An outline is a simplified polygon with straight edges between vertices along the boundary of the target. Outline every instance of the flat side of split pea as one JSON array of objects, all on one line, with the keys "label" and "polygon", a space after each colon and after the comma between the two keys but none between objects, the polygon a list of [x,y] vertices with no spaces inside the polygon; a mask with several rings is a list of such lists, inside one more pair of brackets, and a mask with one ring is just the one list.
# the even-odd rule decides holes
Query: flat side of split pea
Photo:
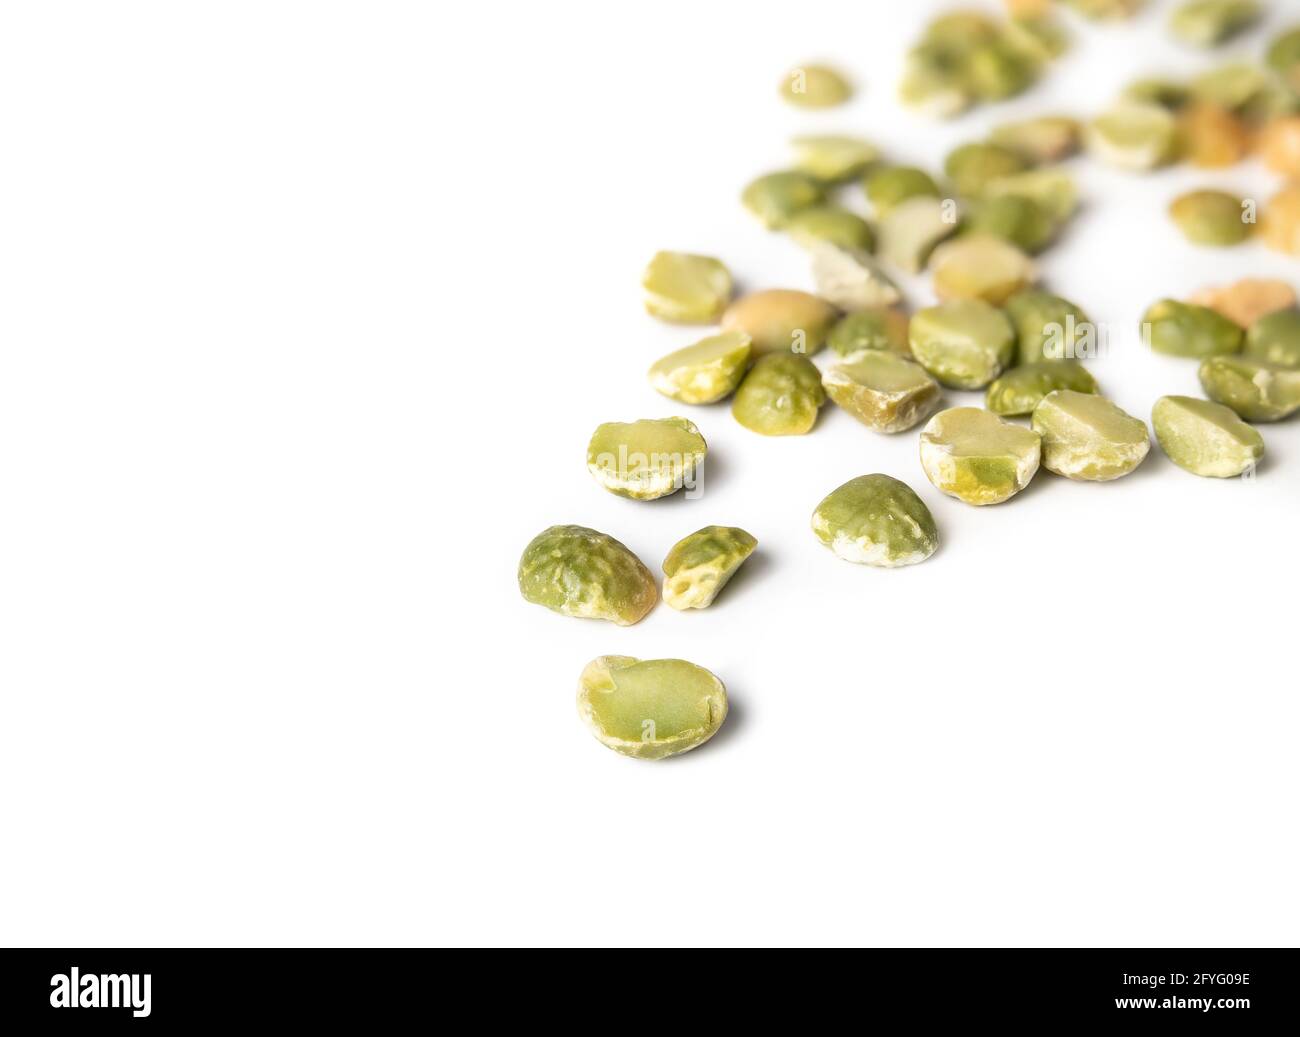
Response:
[{"label": "flat side of split pea", "polygon": [[592,435],[587,451],[587,466],[594,478],[611,493],[636,500],[646,501],[672,494],[690,483],[707,453],[707,444],[694,423],[684,418],[673,417],[662,419],[644,419],[632,422],[613,422],[600,425]]},{"label": "flat side of split pea", "polygon": [[1163,451],[1179,467],[1202,477],[1231,478],[1253,468],[1264,455],[1264,441],[1259,432],[1244,422],[1229,408],[1218,403],[1182,396],[1166,396],[1157,400],[1152,412],[1152,426]]},{"label": "flat side of split pea", "polygon": [[920,454],[923,470],[934,486],[946,494],[969,504],[983,506],[1004,502],[1025,488],[1039,467],[1041,455],[1041,439],[1036,432],[1005,421],[989,411],[968,407],[959,407],[940,412],[930,420],[920,436]]},{"label": "flat side of split pea", "polygon": [[1052,392],[1043,399],[1033,412],[1032,429],[1042,437],[1042,464],[1050,471],[1067,478],[1088,481],[1110,481],[1128,474],[1137,468],[1149,453],[1150,434],[1145,422],[1126,413],[1112,402],[1092,393],[1082,393],[1066,389]]},{"label": "flat side of split pea", "polygon": [[694,749],[712,738],[723,724],[729,708],[725,686],[713,673],[692,663],[677,659],[641,660],[626,656],[602,656],[587,664],[580,678],[577,699],[578,713],[593,735],[605,746],[621,754],[638,759],[657,760]]},{"label": "flat side of split pea", "polygon": [[647,372],[651,385],[661,394],[684,403],[699,405],[713,403],[730,395],[740,383],[748,366],[752,350],[751,339],[743,331],[724,331],[671,353],[657,361]]},{"label": "flat side of split pea", "polygon": [[733,288],[732,278],[724,263],[712,257],[680,252],[660,251],[652,258],[642,276],[642,284],[645,294],[645,307],[649,313],[663,320],[680,323],[711,323],[719,317],[729,301]]}]

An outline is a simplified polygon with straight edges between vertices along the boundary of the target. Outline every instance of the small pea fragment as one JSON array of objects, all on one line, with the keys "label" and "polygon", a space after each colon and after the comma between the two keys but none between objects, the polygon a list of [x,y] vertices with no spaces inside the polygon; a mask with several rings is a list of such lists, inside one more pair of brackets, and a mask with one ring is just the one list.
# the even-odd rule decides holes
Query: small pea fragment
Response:
[{"label": "small pea fragment", "polygon": [[733,287],[732,277],[724,264],[716,258],[682,252],[660,251],[651,260],[642,276],[646,311],[663,320],[681,323],[710,323],[716,320],[729,302]]},{"label": "small pea fragment", "polygon": [[1268,315],[1296,307],[1297,296],[1293,288],[1286,282],[1274,279],[1246,278],[1225,286],[1205,288],[1190,297],[1188,302],[1209,307],[1242,327],[1249,328]]},{"label": "small pea fragment", "polygon": [[1062,224],[1072,216],[1078,207],[1078,188],[1071,176],[1060,169],[1045,168],[1029,170],[993,180],[986,187],[984,197],[989,199],[1007,196],[1017,196],[1030,199],[1038,205],[1056,225]]},{"label": "small pea fragment", "polygon": [[1271,422],[1285,419],[1300,409],[1300,371],[1256,360],[1235,356],[1217,356],[1203,360],[1198,373],[1201,385],[1209,399],[1229,407],[1243,419],[1253,422]]},{"label": "small pea fragment", "polygon": [[841,309],[850,312],[890,306],[900,302],[902,297],[898,288],[871,255],[862,249],[844,248],[825,241],[809,244],[812,261],[812,274],[819,295]]},{"label": "small pea fragment", "polygon": [[557,525],[544,530],[527,545],[518,565],[518,582],[521,594],[525,600],[567,616],[606,620],[625,626],[637,623],[653,608],[658,598],[658,587],[651,572],[632,551],[614,538],[590,528],[574,525]]},{"label": "small pea fragment", "polygon": [[1085,135],[1089,148],[1100,159],[1119,168],[1136,171],[1147,171],[1169,163],[1176,156],[1178,143],[1178,123],[1176,117],[1165,108],[1155,104],[1125,100],[1091,122]]},{"label": "small pea fragment", "polygon": [[756,547],[757,539],[741,528],[713,525],[702,528],[684,538],[672,547],[664,562],[663,600],[671,607],[678,610],[707,608]]},{"label": "small pea fragment", "polygon": [[1268,66],[1294,91],[1300,92],[1300,26],[1284,32],[1274,39],[1267,50],[1266,59]]},{"label": "small pea fragment", "polygon": [[1088,358],[1096,355],[1096,329],[1085,312],[1073,302],[1048,292],[1036,289],[1026,289],[1006,300],[1005,310],[1016,332],[1019,362],[1025,364],[1037,362]]},{"label": "small pea fragment", "polygon": [[1004,124],[994,129],[989,138],[994,145],[1013,151],[1028,163],[1040,164],[1060,161],[1075,154],[1081,146],[1082,126],[1078,120],[1062,116],[1045,116]]},{"label": "small pea fragment", "polygon": [[846,135],[805,135],[794,138],[792,144],[795,154],[794,165],[796,169],[826,183],[838,183],[861,176],[879,157],[878,149],[872,144],[860,138]]},{"label": "small pea fragment", "polygon": [[831,367],[823,375],[823,385],[831,400],[869,427],[878,432],[893,433],[912,428],[927,416],[939,401],[939,386],[918,363],[883,349],[864,352],[857,360]]},{"label": "small pea fragment", "polygon": [[1180,467],[1202,477],[1231,478],[1253,468],[1264,455],[1264,442],[1258,431],[1244,422],[1229,408],[1218,403],[1184,396],[1165,396],[1156,401],[1152,414],[1152,423],[1157,439],[1167,456]]},{"label": "small pea fragment", "polygon": [[1300,310],[1292,307],[1261,317],[1251,325],[1246,336],[1244,355],[1252,359],[1291,369],[1300,369]]},{"label": "small pea fragment", "polygon": [[757,433],[770,436],[801,435],[810,432],[815,425],[820,407],[826,402],[826,396],[818,369],[806,356],[789,353],[772,353],[759,358],[736,392],[732,405],[733,416],[743,426]]},{"label": "small pea fragment", "polygon": [[594,478],[612,494],[636,500],[647,501],[669,495],[692,483],[698,468],[707,454],[707,444],[694,423],[684,418],[672,417],[663,419],[644,419],[629,423],[617,422],[600,424],[592,435],[587,451],[587,466]]},{"label": "small pea fragment", "polygon": [[977,299],[997,305],[1038,280],[1038,271],[1034,262],[1017,247],[991,234],[980,232],[965,235],[941,245],[932,254],[930,265],[933,272],[935,294],[942,300]]},{"label": "small pea fragment", "polygon": [[742,201],[746,208],[770,229],[781,229],[796,212],[823,203],[825,196],[823,186],[818,180],[802,172],[783,171],[763,175],[750,182],[742,193]]},{"label": "small pea fragment", "polygon": [[1026,487],[1039,467],[1042,441],[1036,432],[1011,423],[986,410],[970,407],[959,407],[943,411],[933,417],[922,432],[920,439],[921,465],[931,483],[946,494],[971,505],[984,506],[1004,502]]},{"label": "small pea fragment", "polygon": [[1260,17],[1262,10],[1254,0],[1188,0],[1174,11],[1169,22],[1172,33],[1184,42],[1201,47],[1212,47],[1224,42],[1252,25]]},{"label": "small pea fragment", "polygon": [[1196,190],[1180,196],[1170,205],[1170,215],[1183,234],[1193,243],[1212,246],[1227,246],[1239,244],[1250,236],[1251,228],[1245,217],[1246,205],[1242,199],[1226,192],[1215,190]]},{"label": "small pea fragment", "polygon": [[1027,168],[1028,162],[1020,153],[1007,147],[991,143],[971,143],[959,147],[950,153],[945,162],[945,173],[955,186],[959,194],[968,197],[979,197],[990,182],[1022,171]]},{"label": "small pea fragment", "polygon": [[809,64],[792,69],[782,81],[781,94],[786,101],[797,106],[807,108],[824,108],[837,106],[847,101],[852,96],[852,87],[846,78],[835,69],[825,65]]},{"label": "small pea fragment", "polygon": [[870,225],[860,216],[839,206],[821,205],[801,210],[790,217],[784,228],[785,232],[801,244],[808,245],[817,241],[824,241],[843,248],[869,251],[874,247],[875,237]]},{"label": "small pea fragment", "polygon": [[740,331],[726,331],[669,354],[658,361],[649,369],[648,376],[652,386],[663,395],[683,403],[701,405],[720,401],[735,391],[746,371],[752,351],[750,336]]},{"label": "small pea fragment", "polygon": [[828,346],[844,361],[851,361],[860,357],[864,352],[872,350],[887,350],[905,356],[911,355],[908,339],[909,316],[901,309],[883,308],[859,311],[845,316],[834,326],[827,339]]},{"label": "small pea fragment", "polygon": [[840,311],[826,300],[806,292],[784,289],[768,289],[746,295],[735,301],[724,313],[721,322],[722,330],[743,332],[750,337],[754,356],[778,352],[791,352],[811,355],[823,348],[830,330],[840,317]]},{"label": "small pea fragment", "polygon": [[937,549],[939,541],[937,528],[930,511],[911,487],[897,479],[881,474],[859,476],[843,484],[824,498],[813,512],[811,524],[816,537],[837,556],[853,563],[889,568],[918,564],[931,556]]},{"label": "small pea fragment", "polygon": [[1094,394],[1063,389],[1048,394],[1033,411],[1032,428],[1042,439],[1042,464],[1051,472],[1074,480],[1095,481],[1110,481],[1129,474],[1139,466],[1149,452],[1150,436],[1145,422],[1128,414],[1109,400]]},{"label": "small pea fragment", "polygon": [[1210,308],[1164,298],[1151,306],[1143,317],[1143,330],[1153,350],[1166,355],[1193,358],[1202,358],[1215,355],[1236,353],[1241,350],[1245,333],[1240,326]]},{"label": "small pea fragment", "polygon": [[704,744],[717,733],[729,712],[725,686],[714,674],[698,665],[679,659],[639,660],[633,657],[612,655],[596,658],[584,668],[579,681],[577,704],[580,717],[600,743],[625,756],[645,760],[656,760],[682,753]]},{"label": "small pea fragment", "polygon": [[953,206],[938,199],[925,196],[918,196],[906,200],[890,209],[881,219],[879,224],[880,242],[879,253],[883,259],[907,273],[916,274],[923,270],[934,248],[957,231],[959,225]]},{"label": "small pea fragment", "polygon": [[1009,194],[993,198],[986,198],[975,203],[966,221],[966,230],[970,233],[985,233],[1003,239],[1028,254],[1037,253],[1047,246],[1055,235],[1058,225],[1035,200],[1017,195]]},{"label": "small pea fragment", "polygon": [[934,180],[925,171],[912,167],[894,166],[877,170],[866,177],[864,184],[865,193],[878,214],[882,216],[906,200],[917,197],[941,198],[941,192]]},{"label": "small pea fragment", "polygon": [[988,388],[986,395],[986,408],[1000,416],[1022,416],[1031,414],[1044,397],[1058,390],[1071,390],[1078,393],[1097,393],[1098,388],[1095,378],[1083,366],[1072,360],[1030,362],[1019,365],[1002,374]]},{"label": "small pea fragment", "polygon": [[992,305],[979,300],[955,300],[920,310],[912,318],[909,328],[909,341],[914,358],[942,384],[950,388],[974,390],[986,387],[1012,362],[1015,346],[1014,330],[1006,315]]}]

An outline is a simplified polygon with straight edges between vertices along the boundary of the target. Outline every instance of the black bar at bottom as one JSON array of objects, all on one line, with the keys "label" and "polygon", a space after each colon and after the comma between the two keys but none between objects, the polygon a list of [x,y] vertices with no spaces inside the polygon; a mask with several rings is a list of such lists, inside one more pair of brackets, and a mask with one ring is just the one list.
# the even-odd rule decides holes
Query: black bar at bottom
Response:
[{"label": "black bar at bottom", "polygon": [[202,1023],[277,1023],[373,1026],[448,1019],[448,1012],[469,1013],[495,1025],[510,1017],[548,1023],[573,1020],[601,1026],[618,1017],[664,1025],[758,1013],[764,1017],[781,1008],[822,1016],[839,1008],[862,1020],[896,1018],[930,1021],[1059,1021],[1174,1018],[1232,1025],[1236,1015],[1257,1023],[1292,1023],[1300,1016],[1300,952],[1293,949],[904,950],[810,951],[497,951],[314,949],[15,949],[0,951],[0,1027],[17,1034],[14,1024],[83,1031],[159,1029]]}]

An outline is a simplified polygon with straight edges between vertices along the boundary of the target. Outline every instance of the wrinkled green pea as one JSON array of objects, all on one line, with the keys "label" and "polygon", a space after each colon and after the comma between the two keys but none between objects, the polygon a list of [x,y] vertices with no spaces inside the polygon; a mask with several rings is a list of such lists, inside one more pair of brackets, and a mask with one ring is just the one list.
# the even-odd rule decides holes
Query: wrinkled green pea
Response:
[{"label": "wrinkled green pea", "polygon": [[754,356],[777,352],[791,352],[811,355],[823,348],[830,330],[840,317],[840,311],[826,300],[803,291],[782,289],[770,289],[749,294],[735,301],[722,316],[721,325],[723,330],[742,331],[750,337]]},{"label": "wrinkled green pea", "polygon": [[636,500],[651,500],[672,494],[693,482],[697,470],[707,454],[707,445],[694,423],[684,418],[672,417],[663,419],[644,419],[629,423],[613,422],[600,425],[592,435],[587,451],[587,466],[594,478],[611,493]]},{"label": "wrinkled green pea", "polygon": [[1218,45],[1252,25],[1262,14],[1260,6],[1253,0],[1188,0],[1175,10],[1170,19],[1170,28],[1174,35],[1185,42],[1196,46],[1209,47]]},{"label": "wrinkled green pea", "polygon": [[1171,162],[1176,157],[1179,137],[1177,120],[1170,111],[1160,105],[1125,100],[1094,120],[1087,128],[1086,138],[1090,151],[1108,164],[1134,171],[1148,171]]},{"label": "wrinkled green pea", "polygon": [[946,494],[969,504],[983,506],[1001,503],[1025,488],[1039,467],[1042,443],[1037,433],[1006,421],[991,412],[977,408],[959,407],[940,412],[927,424],[920,437],[920,453],[923,470],[934,486]]},{"label": "wrinkled green pea", "polygon": [[716,402],[730,395],[739,384],[747,368],[752,350],[751,339],[743,331],[726,331],[664,356],[649,369],[648,376],[652,386],[665,396],[687,404],[701,405]]},{"label": "wrinkled green pea", "polygon": [[930,557],[938,547],[938,531],[930,511],[916,493],[903,482],[884,474],[872,474],[853,479],[839,487],[822,500],[813,513],[811,525],[816,537],[840,558],[859,564],[890,568],[917,564]]},{"label": "wrinkled green pea", "polygon": [[867,350],[887,350],[909,357],[911,352],[908,342],[909,317],[905,312],[892,308],[880,308],[848,314],[835,325],[827,339],[828,346],[844,361],[854,360]]},{"label": "wrinkled green pea", "polygon": [[957,231],[959,224],[954,207],[950,203],[926,196],[917,196],[906,200],[893,207],[880,218],[880,254],[883,259],[907,273],[916,274],[923,270],[935,247]]},{"label": "wrinkled green pea", "polygon": [[894,433],[911,428],[925,418],[940,400],[939,386],[918,363],[883,349],[864,352],[857,360],[831,367],[823,375],[823,384],[831,400],[876,432]]},{"label": "wrinkled green pea", "polygon": [[1300,371],[1241,357],[1219,356],[1203,360],[1199,370],[1200,383],[1210,399],[1229,407],[1243,419],[1253,422],[1268,422],[1281,420],[1300,410]]},{"label": "wrinkled green pea", "polygon": [[1252,359],[1292,369],[1300,368],[1300,309],[1289,308],[1264,315],[1252,324],[1246,336],[1244,355]]},{"label": "wrinkled green pea", "polygon": [[806,245],[816,241],[824,241],[845,248],[869,251],[874,247],[875,237],[869,224],[860,216],[839,206],[826,205],[807,208],[792,215],[786,223],[784,229],[795,240]]},{"label": "wrinkled green pea", "polygon": [[1097,353],[1096,330],[1086,313],[1075,304],[1059,296],[1036,289],[1028,289],[1014,295],[1006,301],[1005,310],[1017,334],[1019,363],[1024,364],[1042,361],[1093,358]]},{"label": "wrinkled green pea", "polygon": [[795,154],[794,165],[796,169],[826,183],[838,183],[861,176],[879,157],[878,148],[861,138],[843,135],[805,135],[794,138],[792,144]]},{"label": "wrinkled green pea", "polygon": [[786,101],[797,106],[807,108],[824,108],[837,106],[847,101],[852,96],[852,87],[844,76],[829,66],[817,64],[809,64],[792,69],[782,81],[781,94]]},{"label": "wrinkled green pea", "polygon": [[1028,164],[1023,156],[1010,148],[990,143],[971,143],[959,147],[950,153],[945,162],[945,172],[960,194],[967,197],[979,197],[991,181],[1024,171]]},{"label": "wrinkled green pea", "polygon": [[825,403],[826,397],[818,368],[805,356],[789,353],[772,353],[760,357],[742,383],[733,398],[732,414],[741,425],[757,433],[772,436],[807,434],[814,427],[820,407]]},{"label": "wrinkled green pea", "polygon": [[991,411],[1002,416],[1021,416],[1031,414],[1044,397],[1055,391],[1066,389],[1081,393],[1096,393],[1098,388],[1095,378],[1083,366],[1072,360],[1029,362],[1013,368],[999,376],[988,388],[986,395],[986,407]]},{"label": "wrinkled green pea", "polygon": [[865,193],[879,215],[883,215],[896,206],[911,198],[920,197],[941,198],[941,192],[934,180],[922,170],[911,167],[894,166],[877,170],[866,177],[864,185]]},{"label": "wrinkled green pea", "polygon": [[825,241],[808,244],[812,260],[812,275],[819,295],[841,309],[850,312],[891,306],[901,301],[902,296],[898,288],[871,255],[861,249],[844,248]]},{"label": "wrinkled green pea", "polygon": [[1184,235],[1193,243],[1212,246],[1227,246],[1241,243],[1250,236],[1251,228],[1245,219],[1246,207],[1242,199],[1229,193],[1215,190],[1196,190],[1180,196],[1170,205],[1170,215]]},{"label": "wrinkled green pea", "polygon": [[663,599],[671,607],[679,610],[707,608],[756,547],[758,540],[740,527],[706,526],[685,537],[672,547],[663,564]]},{"label": "wrinkled green pea", "polygon": [[1005,124],[995,128],[990,135],[991,143],[1015,152],[1027,162],[1037,164],[1061,161],[1076,153],[1081,146],[1082,126],[1078,120],[1062,116],[1044,116]]},{"label": "wrinkled green pea", "polygon": [[1153,350],[1166,355],[1194,358],[1236,353],[1241,350],[1244,338],[1243,329],[1214,310],[1204,306],[1164,298],[1151,306],[1143,317],[1143,330]]},{"label": "wrinkled green pea", "polygon": [[710,323],[717,320],[729,301],[733,288],[731,275],[723,262],[711,257],[679,252],[662,251],[655,254],[642,275],[646,311],[661,319],[681,323]]},{"label": "wrinkled green pea", "polygon": [[1158,441],[1169,458],[1180,467],[1202,477],[1231,478],[1254,468],[1264,453],[1264,442],[1258,431],[1244,422],[1229,408],[1218,403],[1182,396],[1168,396],[1160,398],[1153,407],[1152,424]]},{"label": "wrinkled green pea", "polygon": [[996,308],[980,300],[958,300],[923,309],[913,316],[909,328],[909,341],[914,358],[942,384],[951,388],[975,390],[988,386],[1012,361],[1015,345],[1014,331],[1006,315]]},{"label": "wrinkled green pea", "polygon": [[1113,403],[1097,395],[1065,389],[1052,392],[1046,396],[1033,411],[1032,428],[1042,438],[1042,465],[1054,473],[1071,479],[1089,481],[1110,481],[1131,473],[1147,456],[1150,446],[1150,435],[1145,422],[1129,415]]},{"label": "wrinkled green pea", "polygon": [[579,716],[602,745],[635,759],[656,760],[691,750],[705,743],[719,730],[729,710],[725,687],[713,673],[692,663],[677,659],[641,660],[626,656],[602,656],[589,663],[581,673],[577,699]]},{"label": "wrinkled green pea", "polygon": [[640,621],[654,606],[658,598],[658,589],[651,571],[623,544],[604,533],[575,524],[549,527],[532,540],[524,550],[518,568],[518,584],[525,600],[567,616],[607,620],[620,625],[631,625]]},{"label": "wrinkled green pea", "polygon": [[1024,252],[1032,254],[1040,251],[1049,244],[1057,229],[1056,223],[1038,203],[1029,198],[1017,195],[1006,195],[978,201],[972,206],[965,223],[966,230],[971,233],[987,233],[1011,243]]},{"label": "wrinkled green pea", "polygon": [[1009,242],[985,232],[964,234],[935,248],[930,261],[935,293],[941,300],[978,299],[997,305],[1038,280],[1038,270],[1033,261],[1021,250]]},{"label": "wrinkled green pea", "polygon": [[763,175],[750,182],[742,193],[742,201],[746,208],[770,229],[780,229],[798,211],[824,202],[824,188],[818,180],[804,173],[792,171],[785,171]]}]

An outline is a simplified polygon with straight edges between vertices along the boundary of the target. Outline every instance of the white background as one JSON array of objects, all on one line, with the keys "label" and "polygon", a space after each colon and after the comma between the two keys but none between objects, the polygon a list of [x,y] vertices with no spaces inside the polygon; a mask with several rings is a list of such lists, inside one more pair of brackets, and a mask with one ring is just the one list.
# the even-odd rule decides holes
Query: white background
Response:
[{"label": "white background", "polygon": [[[919,470],[915,432],[882,438],[830,407],[810,437],[765,440],[735,425],[725,406],[690,411],[711,444],[703,499],[634,503],[605,494],[584,470],[584,444],[596,423],[678,413],[643,377],[651,361],[701,334],[657,323],[640,310],[639,272],[655,249],[698,250],[723,257],[744,287],[812,287],[801,250],[758,227],[736,200],[747,178],[785,163],[792,133],[841,130],[869,135],[891,157],[937,169],[948,149],[1015,115],[1098,112],[1136,74],[1209,66],[1163,36],[1163,4],[1137,24],[1098,28],[1070,18],[1076,46],[1029,95],[940,126],[917,120],[894,102],[902,53],[935,3],[653,3],[10,3],[0,19],[0,498],[0,939],[13,944],[764,943],[1155,945],[1294,944],[1297,938],[1296,581],[1300,571],[1300,423],[1264,428],[1269,455],[1254,482],[1198,480],[1154,452],[1137,473],[1112,485],[1073,484],[1044,472],[1012,503],[976,510],[939,495]],[[1092,365],[1107,395],[1142,417],[1161,393],[1197,393],[1194,362],[1151,356],[1136,343],[1137,318],[1153,300],[1254,273],[1300,281],[1300,262],[1258,247],[1203,251],[1181,241],[1163,210],[1180,189],[1211,183],[1266,197],[1275,180],[1258,168],[1129,176],[1077,161],[1086,208],[1044,263],[1045,281],[1115,328],[1110,353]],[[634,629],[561,617],[520,600],[513,571],[523,545],[544,526],[572,521],[613,533],[656,569],[672,542],[706,523],[743,524],[761,549],[711,610],[681,615],[662,605]],[[573,699],[581,666],[601,653],[691,658],[727,682],[734,713],[710,746],[660,765],[630,761],[601,747],[578,722]],[[879,470],[907,480],[934,511],[944,545],[925,565],[891,572],[844,564],[813,539],[807,518],[820,497],[850,477]],[[784,69],[820,57],[851,71],[861,89],[850,107],[799,113],[775,96]],[[1257,55],[1263,30],[1231,48]]]}]

